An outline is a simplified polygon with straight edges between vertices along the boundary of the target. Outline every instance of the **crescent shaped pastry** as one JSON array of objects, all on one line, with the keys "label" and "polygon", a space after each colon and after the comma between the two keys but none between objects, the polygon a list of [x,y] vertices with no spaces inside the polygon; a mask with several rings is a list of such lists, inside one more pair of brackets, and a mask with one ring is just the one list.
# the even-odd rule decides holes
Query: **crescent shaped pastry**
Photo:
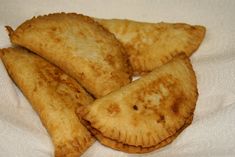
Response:
[{"label": "crescent shaped pastry", "polygon": [[81,123],[75,112],[78,106],[88,105],[92,103],[93,99],[77,82],[55,66],[38,56],[22,48],[9,48],[0,50],[3,53],[1,58],[10,76],[18,86],[34,108],[51,137],[55,148],[55,157],[76,157],[81,155],[94,141],[94,139],[86,128]]}]

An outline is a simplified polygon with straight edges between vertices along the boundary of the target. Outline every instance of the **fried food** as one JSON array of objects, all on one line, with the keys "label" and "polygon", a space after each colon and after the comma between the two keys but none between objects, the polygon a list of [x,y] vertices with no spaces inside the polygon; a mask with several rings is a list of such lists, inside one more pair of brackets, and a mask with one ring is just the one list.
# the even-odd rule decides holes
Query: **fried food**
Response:
[{"label": "fried food", "polygon": [[30,102],[32,106],[38,114],[43,124],[46,128],[52,139],[55,149],[55,157],[76,157],[81,155],[94,141],[94,139],[86,128],[81,123],[75,112],[78,106],[85,106],[90,104],[93,102],[93,98],[73,79],[63,72],[57,67],[38,56],[22,48],[9,48],[0,50],[2,54],[1,58],[9,74]]},{"label": "fried food", "polygon": [[197,91],[196,77],[189,59],[185,54],[178,55],[168,63],[158,68],[139,79],[102,98],[95,100],[92,105],[80,107],[78,111],[85,122],[87,127],[103,144],[119,150],[126,151],[132,153],[138,153],[151,151],[171,142],[174,138],[167,140],[168,137],[176,137],[182,127],[183,129],[186,124],[187,126],[187,121],[193,114],[195,107],[198,94]]},{"label": "fried food", "polygon": [[89,126],[87,126],[91,128],[88,129],[92,132],[92,134],[96,136],[96,137],[103,145],[107,145],[112,148],[115,149],[121,150],[121,151],[129,153],[145,153],[153,151],[157,149],[159,149],[171,143],[185,128],[191,124],[193,117],[192,115],[186,122],[175,134],[168,137],[155,146],[149,147],[134,146],[128,145],[122,143],[111,139],[104,136],[98,131],[92,128]]},{"label": "fried food", "polygon": [[14,31],[8,26],[9,35],[12,43],[23,46],[46,59],[59,67],[64,71],[74,78],[92,94],[96,97],[101,97],[129,83],[131,79],[131,70],[127,60],[125,50],[120,42],[115,37],[115,36],[101,26],[91,18],[79,14],[71,13],[55,13],[30,19],[22,24]]},{"label": "fried food", "polygon": [[98,22],[111,32],[121,41],[125,48],[131,65],[135,74],[140,74],[149,72],[167,62],[173,58],[176,55],[183,52],[188,56],[197,50],[201,43],[204,38],[206,30],[205,27],[197,25],[193,26],[188,24],[180,23],[147,23],[128,20],[114,19],[110,20],[106,19],[94,19]]}]

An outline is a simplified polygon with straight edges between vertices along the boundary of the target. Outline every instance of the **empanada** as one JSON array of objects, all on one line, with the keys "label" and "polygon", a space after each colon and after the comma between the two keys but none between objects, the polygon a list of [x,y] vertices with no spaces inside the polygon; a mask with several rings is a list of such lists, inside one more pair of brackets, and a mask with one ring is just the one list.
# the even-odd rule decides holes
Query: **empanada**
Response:
[{"label": "empanada", "polygon": [[78,106],[87,105],[91,104],[93,102],[93,98],[73,79],[67,75],[58,68],[40,57],[21,48],[10,48],[6,49],[2,49],[2,60],[9,74],[30,102],[33,107],[40,117],[42,122],[48,131],[51,137],[55,147],[55,157],[76,157],[81,155],[94,141],[94,139],[89,132],[81,123],[75,112]]},{"label": "empanada", "polygon": [[101,97],[129,83],[131,78],[131,73],[130,66],[128,66],[128,59],[123,55],[126,55],[125,50],[120,42],[115,38],[116,37],[90,18],[86,16],[80,15],[73,13],[56,13],[44,16],[40,16],[27,21],[22,24],[14,31],[8,26],[7,27],[12,43],[20,45],[36,53],[59,67],[64,71],[74,78],[91,93],[96,97]]},{"label": "empanada", "polygon": [[176,55],[183,52],[189,57],[193,52],[197,50],[203,39],[205,35],[205,27],[197,25],[194,26],[192,25],[181,23],[147,23],[128,20],[114,19],[110,20],[106,19],[94,19],[106,28],[116,36],[123,44],[126,50],[131,65],[135,74],[139,74],[149,72],[155,68],[162,65],[170,60]]},{"label": "empanada", "polygon": [[89,126],[87,127],[90,127],[89,129],[92,133],[102,144],[107,145],[112,148],[115,149],[123,151],[129,153],[145,153],[153,151],[157,149],[159,149],[171,143],[185,128],[191,124],[193,117],[192,115],[179,130],[177,130],[175,134],[168,137],[162,141],[158,144],[154,146],[150,147],[133,146],[124,144],[120,142],[113,140],[104,136],[98,131],[92,128]]},{"label": "empanada", "polygon": [[[188,119],[192,116],[194,111],[198,94],[197,90],[196,77],[189,59],[185,54],[178,55],[168,63],[158,68],[139,79],[113,92],[108,95],[94,101],[92,105],[82,107],[78,111],[83,119],[86,123],[86,125],[90,125],[91,130],[96,131],[101,135],[106,138],[121,144],[122,145],[115,148],[121,150],[121,146],[124,145],[130,148],[136,148],[137,147],[146,148],[146,151],[151,151],[158,148],[158,145],[169,137],[174,135],[186,124]],[[130,152],[140,153],[142,151],[138,149],[132,149]],[[109,147],[109,142],[105,142],[101,142]],[[103,138],[97,136],[98,140]],[[115,147],[112,143],[111,147]],[[153,149],[148,149],[149,148],[155,148]]]}]

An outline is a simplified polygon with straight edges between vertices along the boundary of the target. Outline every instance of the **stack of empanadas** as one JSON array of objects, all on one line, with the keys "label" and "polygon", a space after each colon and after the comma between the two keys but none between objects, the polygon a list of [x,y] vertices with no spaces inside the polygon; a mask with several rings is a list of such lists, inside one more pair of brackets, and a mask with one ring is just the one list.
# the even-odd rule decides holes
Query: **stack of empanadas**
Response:
[{"label": "stack of empanadas", "polygon": [[[154,23],[144,23],[127,20],[107,20],[88,17],[80,14],[70,13],[56,13],[30,19],[22,24],[15,30],[8,26],[7,28],[11,42],[15,45],[15,48],[0,49],[2,60],[9,74],[30,102],[35,110],[39,115],[44,125],[47,129],[55,146],[55,156],[60,157],[64,156],[73,157],[81,155],[94,141],[94,137],[103,144],[115,149],[131,153],[143,153],[152,151],[168,144],[174,140],[180,132],[192,122],[193,116],[198,94],[197,89],[196,77],[188,57],[198,48],[205,35],[205,28],[201,26],[193,26],[186,24]],[[135,81],[131,81],[133,75],[146,74]]]}]

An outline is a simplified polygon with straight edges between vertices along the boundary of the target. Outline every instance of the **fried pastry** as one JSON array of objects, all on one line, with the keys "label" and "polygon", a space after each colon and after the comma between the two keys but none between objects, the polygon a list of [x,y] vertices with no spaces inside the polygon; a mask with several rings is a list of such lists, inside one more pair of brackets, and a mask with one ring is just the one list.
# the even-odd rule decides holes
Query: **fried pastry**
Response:
[{"label": "fried pastry", "polygon": [[157,149],[159,149],[171,143],[185,128],[191,124],[193,117],[192,115],[186,122],[175,134],[168,137],[155,146],[149,147],[133,146],[124,144],[106,137],[104,136],[98,131],[94,129],[89,126],[88,126],[90,131],[91,131],[93,135],[95,135],[98,140],[99,138],[99,140],[102,144],[107,145],[112,148],[115,149],[120,150],[124,152],[131,153],[145,153],[153,151]]},{"label": "fried pastry", "polygon": [[27,21],[22,24],[14,31],[8,25],[7,27],[9,34],[12,43],[23,46],[46,59],[59,67],[64,71],[74,78],[91,93],[96,97],[104,96],[112,91],[120,88],[120,87],[129,83],[131,78],[131,73],[130,66],[128,66],[128,59],[123,55],[126,55],[125,50],[120,42],[115,37],[115,36],[105,29],[91,18],[79,14],[71,13],[57,13],[44,16],[40,16]]},{"label": "fried pastry", "polygon": [[32,106],[38,114],[43,124],[46,128],[52,139],[55,149],[55,157],[76,157],[81,155],[94,141],[94,139],[86,128],[81,123],[75,112],[78,106],[87,105],[91,104],[93,102],[93,98],[73,79],[63,72],[57,67],[38,56],[22,48],[9,48],[1,50],[2,54],[2,60],[9,74],[30,102]]},{"label": "fried pastry", "polygon": [[106,19],[94,19],[97,21],[115,35],[123,44],[126,50],[131,65],[135,74],[139,74],[149,72],[155,68],[162,65],[170,60],[176,55],[183,52],[189,57],[193,52],[197,50],[201,43],[205,35],[205,27],[197,25],[194,26],[192,25],[181,23],[147,23],[128,20],[114,19],[110,20]]},{"label": "fried pastry", "polygon": [[158,148],[162,145],[165,145],[173,140],[164,141],[169,137],[177,135],[177,132],[187,124],[187,120],[192,116],[194,111],[198,94],[197,91],[196,77],[189,59],[185,54],[178,55],[168,63],[156,69],[137,80],[113,92],[108,95],[94,101],[92,105],[80,107],[78,111],[88,127],[101,143],[116,149],[134,153],[148,152]]}]

